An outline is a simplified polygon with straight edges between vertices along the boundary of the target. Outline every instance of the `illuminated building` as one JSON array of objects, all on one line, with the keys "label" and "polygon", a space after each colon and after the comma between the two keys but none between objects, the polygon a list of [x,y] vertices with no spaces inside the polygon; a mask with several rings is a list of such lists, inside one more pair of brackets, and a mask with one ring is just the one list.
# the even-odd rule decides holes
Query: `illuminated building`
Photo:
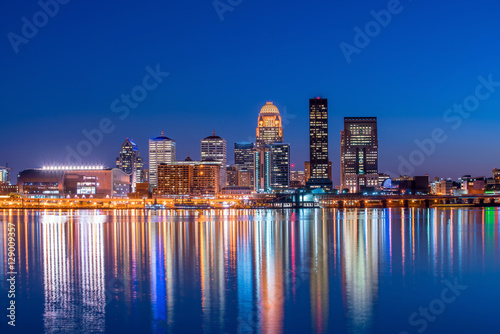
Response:
[{"label": "illuminated building", "polygon": [[239,170],[238,173],[238,186],[245,187],[253,187],[252,183],[253,177],[253,171],[243,171]]},{"label": "illuminated building", "polygon": [[362,187],[371,185],[370,183],[376,176],[358,179],[356,175],[361,175],[378,174],[378,148],[377,121],[376,117],[344,117],[344,129],[341,133],[341,189],[348,189],[352,193],[360,192]]},{"label": "illuminated building", "polygon": [[290,171],[290,187],[293,188],[297,188],[304,187],[305,185],[305,172],[303,171]]},{"label": "illuminated building", "polygon": [[226,184],[226,177],[227,155],[227,145],[226,140],[216,135],[214,130],[211,136],[209,136],[201,140],[201,161],[221,161],[221,176],[220,185],[222,189]]},{"label": "illuminated building", "polygon": [[221,182],[221,168],[220,164],[215,164],[201,163],[193,166],[193,179],[191,189],[191,193],[197,195],[215,195],[219,193],[221,188],[220,186]]},{"label": "illuminated building", "polygon": [[261,108],[258,119],[258,125],[256,129],[256,137],[257,149],[261,149],[268,145],[276,143],[283,143],[283,131],[281,117],[278,108],[271,102],[266,102],[266,104]]},{"label": "illuminated building", "polygon": [[10,173],[12,170],[11,168],[7,167],[0,166],[0,182],[5,182],[9,184],[9,186],[11,181],[10,178]]},{"label": "illuminated building", "polygon": [[150,198],[149,185],[149,183],[147,182],[139,182],[141,183],[136,183],[135,191],[133,193],[129,193],[128,196],[130,198],[142,198],[142,199],[146,198]]},{"label": "illuminated building", "polygon": [[[311,176],[310,175],[310,163],[309,161],[305,161],[304,164],[305,182],[307,183],[309,180]],[[332,163],[330,160],[328,163],[327,175],[329,180],[333,180],[332,177]]]},{"label": "illuminated building", "polygon": [[192,183],[193,175],[193,170],[192,165],[182,164],[160,164],[158,167],[158,182],[156,194],[161,195],[186,195],[190,193],[190,188]]},{"label": "illuminated building", "polygon": [[131,179],[132,189],[134,191],[136,183],[143,182],[143,165],[144,165],[137,146],[135,142],[127,138],[122,145],[119,154],[119,156],[116,160],[116,168],[121,170],[130,175]]},{"label": "illuminated building", "polygon": [[290,144],[278,143],[277,144],[268,145],[264,149],[260,149],[255,152],[255,173],[254,179],[257,181],[255,185],[255,190],[259,192],[270,192],[274,190],[279,190],[289,188],[290,158]]},{"label": "illuminated building", "polygon": [[269,145],[270,151],[270,171],[271,175],[270,180],[270,186],[272,190],[285,189],[289,187],[290,171],[290,145],[282,143],[277,143],[275,144]]},{"label": "illuminated building", "polygon": [[12,185],[7,182],[4,182],[0,181],[0,194],[13,194],[18,193],[18,189],[17,185]]},{"label": "illuminated building", "polygon": [[331,169],[329,165],[328,150],[328,100],[318,97],[309,100],[309,117],[310,167],[309,171],[310,177],[308,178],[307,185],[310,188],[322,188],[330,190],[333,188],[331,177]]},{"label": "illuminated building", "polygon": [[465,191],[466,189],[465,194],[471,195],[475,195],[484,194],[484,191],[486,187],[486,182],[487,182],[485,177],[472,177],[468,176],[470,177],[462,177],[462,183],[460,188]]},{"label": "illuminated building", "polygon": [[223,188],[221,192],[222,195],[228,195],[235,196],[246,195],[248,196],[252,194],[252,190],[250,187],[242,186],[230,186]]},{"label": "illuminated building", "polygon": [[218,161],[193,161],[189,158],[184,161],[177,161],[171,164],[162,164],[158,165],[158,183],[156,193],[158,196],[167,195],[215,195],[219,193],[221,189],[220,184],[220,174],[222,162]]},{"label": "illuminated building", "polygon": [[282,189],[287,188],[289,184],[290,156],[290,148],[289,144],[283,144],[283,131],[280,114],[278,108],[271,102],[266,102],[266,105],[261,108],[258,118],[258,125],[256,129],[256,149],[254,152],[254,187],[257,192],[269,192]]},{"label": "illuminated building", "polygon": [[240,172],[247,172],[251,175],[250,178],[250,183],[244,186],[253,186],[254,161],[254,153],[255,147],[254,143],[246,142],[238,142],[234,144],[234,164]]},{"label": "illuminated building", "polygon": [[431,193],[434,195],[444,195],[449,196],[447,195],[452,195],[453,191],[453,190],[458,188],[451,179],[446,179],[448,180],[437,180],[432,183],[431,184]]},{"label": "illuminated building", "polygon": [[233,187],[238,185],[239,173],[238,169],[236,166],[232,165],[227,167],[226,168],[226,180],[227,178],[226,186]]},{"label": "illuminated building", "polygon": [[492,174],[494,179],[500,182],[500,169],[495,168],[495,169],[492,170]]},{"label": "illuminated building", "polygon": [[18,187],[20,193],[33,198],[45,198],[82,197],[106,198],[126,197],[130,190],[130,176],[116,168],[110,169],[106,169],[101,166],[48,166],[41,169],[28,169],[20,172],[18,178]]},{"label": "illuminated building", "polygon": [[154,138],[149,139],[149,179],[150,187],[157,187],[157,166],[162,163],[170,164],[174,162],[176,158],[176,144],[175,140],[169,138],[164,135],[164,131],[162,131],[161,136]]}]

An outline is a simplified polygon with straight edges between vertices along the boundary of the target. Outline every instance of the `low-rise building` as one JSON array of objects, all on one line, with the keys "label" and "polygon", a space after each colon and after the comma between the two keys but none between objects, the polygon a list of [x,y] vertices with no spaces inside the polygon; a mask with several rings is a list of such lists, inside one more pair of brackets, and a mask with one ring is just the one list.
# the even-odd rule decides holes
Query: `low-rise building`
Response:
[{"label": "low-rise building", "polygon": [[116,168],[104,168],[100,166],[49,166],[38,169],[27,169],[19,173],[18,180],[19,193],[25,196],[35,198],[59,198],[70,197],[117,198],[126,197],[131,188],[130,178],[128,174]]},{"label": "low-rise building", "polygon": [[193,161],[189,158],[184,161],[177,161],[171,164],[162,164],[158,165],[158,184],[155,191],[155,196],[176,195],[217,195],[220,191],[221,161]]}]

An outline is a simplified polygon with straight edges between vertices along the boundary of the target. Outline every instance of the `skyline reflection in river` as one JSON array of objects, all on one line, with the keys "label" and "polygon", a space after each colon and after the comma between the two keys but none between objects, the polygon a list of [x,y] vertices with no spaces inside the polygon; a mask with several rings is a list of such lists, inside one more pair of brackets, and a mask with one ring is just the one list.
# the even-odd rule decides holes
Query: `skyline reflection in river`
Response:
[{"label": "skyline reflection in river", "polygon": [[[18,225],[18,246],[17,253],[19,269],[17,302],[19,328],[35,332],[58,333],[164,332],[183,333],[305,333],[309,332],[370,333],[416,333],[425,326],[426,333],[459,332],[495,332],[499,325],[497,320],[499,291],[496,285],[500,278],[499,213],[496,208],[480,209],[385,209],[339,210],[303,209],[298,211],[248,210],[162,211],[155,213],[138,210],[96,211],[0,211],[3,241],[7,232],[5,222],[12,221]],[[459,281],[468,288],[431,321],[418,313],[411,323],[409,316],[434,302],[450,282]],[[0,255],[3,259],[2,274],[6,274],[6,254],[3,248]]]}]

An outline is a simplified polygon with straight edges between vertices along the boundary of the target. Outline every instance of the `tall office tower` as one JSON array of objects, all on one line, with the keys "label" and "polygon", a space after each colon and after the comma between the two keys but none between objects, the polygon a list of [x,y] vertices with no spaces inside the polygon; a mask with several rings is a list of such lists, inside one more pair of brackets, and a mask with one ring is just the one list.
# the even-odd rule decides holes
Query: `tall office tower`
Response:
[{"label": "tall office tower", "polygon": [[239,172],[247,172],[251,175],[249,180],[250,182],[249,186],[253,186],[254,157],[254,150],[255,146],[254,143],[244,142],[240,142],[238,143],[234,143],[234,165],[238,168]]},{"label": "tall office tower", "polygon": [[310,177],[306,185],[310,188],[322,188],[331,190],[333,186],[332,182],[328,174],[329,163],[328,154],[328,104],[327,99],[318,97],[309,100],[309,128],[310,150],[310,170],[309,168]]},{"label": "tall office tower", "polygon": [[175,140],[169,138],[164,135],[164,130],[159,137],[149,139],[149,177],[150,187],[157,187],[157,168],[159,164],[164,163],[169,164],[173,163],[176,159],[176,144]]},{"label": "tall office tower", "polygon": [[370,179],[369,175],[378,174],[378,148],[377,121],[376,117],[344,117],[344,129],[341,133],[341,185],[342,189],[348,188],[350,192],[359,192],[365,187],[370,186],[366,180]]},{"label": "tall office tower", "polygon": [[[254,153],[254,187],[256,191],[263,192],[269,192],[273,190],[272,183],[272,174],[271,145],[283,143],[283,131],[281,117],[278,108],[271,102],[267,102],[261,109],[258,118],[258,122],[256,130],[256,149]],[[282,188],[280,186],[275,188]]]},{"label": "tall office tower", "polygon": [[143,162],[140,153],[136,144],[134,141],[127,138],[122,145],[119,154],[119,156],[116,160],[116,167],[121,170],[130,175],[131,183],[133,192],[135,189],[135,184],[138,183],[143,182]]},{"label": "tall office tower", "polygon": [[270,183],[270,155],[269,146],[263,148],[254,150],[254,190],[257,192],[271,192]]},{"label": "tall office tower", "polygon": [[222,163],[221,167],[220,180],[221,184],[220,185],[221,189],[226,186],[226,178],[227,156],[227,145],[226,140],[215,134],[215,130],[213,130],[212,135],[205,138],[201,140],[201,161],[219,161]]},{"label": "tall office tower", "polygon": [[283,130],[282,126],[281,117],[278,108],[271,102],[266,102],[266,104],[261,108],[258,119],[258,125],[256,129],[256,137],[257,149],[263,148],[267,145],[283,142]]},{"label": "tall office tower", "polygon": [[289,187],[290,171],[290,145],[283,143],[278,143],[269,145],[270,153],[270,189],[275,190],[285,189]]},{"label": "tall office tower", "polygon": [[256,183],[254,187],[257,192],[270,192],[274,190],[281,190],[289,187],[290,169],[290,145],[283,143],[275,143],[255,151],[254,155],[255,167],[255,176],[254,176]]}]

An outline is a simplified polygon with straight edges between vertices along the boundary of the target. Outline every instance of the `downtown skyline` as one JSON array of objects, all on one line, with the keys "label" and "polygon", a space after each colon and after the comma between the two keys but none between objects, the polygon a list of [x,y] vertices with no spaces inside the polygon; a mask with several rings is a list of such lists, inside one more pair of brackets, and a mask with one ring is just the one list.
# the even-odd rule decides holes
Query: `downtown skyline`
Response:
[{"label": "downtown skyline", "polygon": [[[387,1],[366,4],[332,3],[318,1],[314,6],[302,8],[284,3],[243,3],[225,14],[222,23],[211,3],[199,4],[205,11],[191,11],[187,4],[162,4],[133,5],[116,12],[113,3],[104,5],[87,28],[77,27],[90,11],[87,5],[69,2],[26,44],[20,45],[18,54],[14,52],[7,38],[0,45],[4,59],[0,98],[3,102],[2,138],[10,143],[0,152],[1,166],[8,162],[14,169],[12,181],[20,170],[64,161],[67,145],[74,147],[85,138],[81,131],[95,129],[103,118],[109,118],[115,127],[85,160],[90,164],[98,163],[113,167],[117,149],[127,137],[135,140],[140,149],[145,153],[148,139],[163,131],[178,142],[178,158],[190,155],[197,160],[199,141],[214,129],[231,145],[254,137],[255,116],[264,101],[274,101],[282,113],[285,141],[291,144],[291,162],[299,171],[308,159],[308,98],[319,95],[329,98],[329,145],[335,183],[339,184],[340,166],[340,131],[343,126],[343,117],[372,116],[379,118],[379,171],[397,174],[398,156],[408,157],[417,147],[414,141],[428,139],[435,128],[443,128],[447,137],[413,174],[456,178],[464,174],[487,175],[500,163],[495,153],[496,127],[500,105],[500,91],[494,91],[456,130],[451,127],[456,123],[443,120],[446,111],[475,93],[480,77],[500,81],[499,51],[486,41],[494,39],[495,7],[499,5],[493,1],[482,1],[474,5],[460,1],[451,8],[445,5],[400,1],[403,9],[359,54],[354,54],[348,64],[339,46],[342,42],[353,44],[356,27],[362,27],[373,19],[370,12],[387,9]],[[123,94],[129,94],[157,64],[168,75],[122,120],[122,114],[113,112],[111,104]],[[10,32],[20,33],[23,15],[29,18],[41,8],[34,3],[23,7],[8,3],[2,32],[5,36]],[[466,21],[470,14],[483,18],[474,25],[456,26],[455,20]],[[247,22],[256,17],[269,23],[254,30]],[[206,29],[189,29],[190,20],[198,20]],[[126,28],[119,24],[123,18],[136,17]],[[313,51],[306,51],[311,42],[318,46]],[[167,33],[177,27],[178,35],[171,36]],[[166,43],[158,44],[165,34],[169,35]],[[232,164],[232,154],[228,153],[228,163]],[[191,17],[185,23],[178,17]]]}]

